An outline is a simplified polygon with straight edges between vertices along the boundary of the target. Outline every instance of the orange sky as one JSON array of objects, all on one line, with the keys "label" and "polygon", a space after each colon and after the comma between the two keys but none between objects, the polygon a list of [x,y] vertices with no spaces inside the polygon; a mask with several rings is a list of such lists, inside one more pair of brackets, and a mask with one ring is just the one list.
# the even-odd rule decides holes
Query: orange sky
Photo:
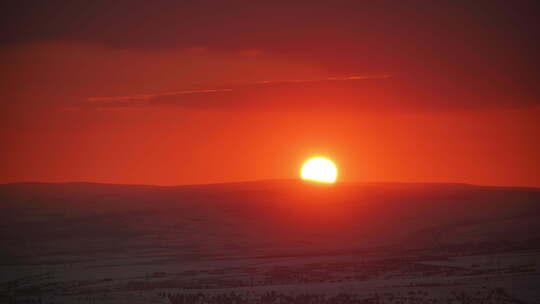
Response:
[{"label": "orange sky", "polygon": [[539,31],[532,26],[530,7],[524,4],[509,12],[501,1],[454,5],[441,0],[440,6],[413,1],[409,6],[383,1],[376,6],[357,7],[355,2],[302,4],[232,5],[220,13],[207,11],[215,2],[187,5],[157,2],[156,7],[139,1],[121,22],[122,5],[97,1],[94,7],[81,11],[66,2],[64,6],[41,4],[33,8],[14,7],[10,17],[2,21],[10,26],[1,34],[0,55],[1,73],[0,138],[4,144],[0,152],[0,182],[29,181],[82,181],[167,185],[297,177],[302,161],[313,155],[327,155],[338,164],[341,181],[389,181],[462,182],[478,184],[540,187],[539,103],[538,94],[537,44],[529,38]]}]

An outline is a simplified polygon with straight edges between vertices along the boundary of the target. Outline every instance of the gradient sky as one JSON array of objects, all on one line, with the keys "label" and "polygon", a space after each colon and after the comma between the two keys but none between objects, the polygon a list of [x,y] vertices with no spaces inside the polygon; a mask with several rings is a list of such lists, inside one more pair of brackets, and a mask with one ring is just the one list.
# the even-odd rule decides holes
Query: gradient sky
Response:
[{"label": "gradient sky", "polygon": [[0,5],[0,141],[0,182],[29,181],[81,181],[170,185],[297,177],[302,161],[313,155],[326,155],[337,162],[341,181],[460,182],[479,184],[540,187],[540,126],[539,3],[533,1],[129,1],[3,1]]}]

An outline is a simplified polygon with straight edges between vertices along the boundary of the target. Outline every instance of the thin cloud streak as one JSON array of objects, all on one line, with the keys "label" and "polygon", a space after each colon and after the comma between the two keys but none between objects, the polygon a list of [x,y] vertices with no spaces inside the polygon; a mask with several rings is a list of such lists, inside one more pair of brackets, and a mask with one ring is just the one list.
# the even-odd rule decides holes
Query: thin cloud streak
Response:
[{"label": "thin cloud streak", "polygon": [[104,97],[91,97],[86,100],[89,102],[128,102],[145,100],[149,100],[160,97],[169,96],[185,95],[194,94],[219,93],[217,92],[229,92],[233,89],[205,89],[203,90],[187,90],[183,91],[169,92],[153,94],[140,94],[128,96]]},{"label": "thin cloud streak", "polygon": [[148,94],[139,94],[123,96],[101,97],[90,97],[86,99],[87,102],[98,103],[123,103],[151,101],[162,97],[170,97],[186,95],[211,94],[229,92],[251,86],[266,85],[297,84],[323,82],[345,81],[381,79],[387,79],[392,77],[388,74],[383,75],[355,75],[349,76],[329,77],[321,79],[295,80],[271,81],[261,81],[250,83],[246,83],[234,86],[233,88],[219,88],[211,89],[189,90]]}]

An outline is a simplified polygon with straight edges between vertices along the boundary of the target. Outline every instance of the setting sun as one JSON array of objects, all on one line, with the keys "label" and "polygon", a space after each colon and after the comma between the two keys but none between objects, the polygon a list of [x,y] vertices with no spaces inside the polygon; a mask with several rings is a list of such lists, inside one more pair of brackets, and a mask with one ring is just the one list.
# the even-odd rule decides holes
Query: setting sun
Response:
[{"label": "setting sun", "polygon": [[301,171],[301,178],[306,180],[329,183],[334,183],[337,178],[337,169],[334,163],[330,160],[326,158],[322,157],[315,157],[306,161],[303,165]]}]

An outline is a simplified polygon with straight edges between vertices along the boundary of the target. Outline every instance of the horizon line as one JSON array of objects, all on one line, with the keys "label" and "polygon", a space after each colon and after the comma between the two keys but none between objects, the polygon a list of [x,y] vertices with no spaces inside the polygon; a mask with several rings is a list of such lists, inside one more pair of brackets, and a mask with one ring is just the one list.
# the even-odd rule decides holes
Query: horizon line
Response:
[{"label": "horizon line", "polygon": [[[299,178],[284,178],[282,179],[259,179],[232,181],[227,181],[200,183],[180,184],[169,185],[165,184],[124,183],[105,182],[93,181],[24,181],[0,182],[0,185],[35,184],[81,184],[127,186],[140,186],[162,188],[190,187],[197,186],[229,185],[238,184],[273,182],[296,182],[318,184],[318,183],[303,180]],[[336,181],[335,185],[351,185],[355,184],[370,185],[376,184],[380,185],[387,184],[418,185],[456,185],[478,187],[501,188],[528,189],[533,189],[540,190],[540,186],[505,185],[498,185],[476,184],[465,182],[459,182],[423,181]],[[324,185],[332,187],[333,184]]]}]

